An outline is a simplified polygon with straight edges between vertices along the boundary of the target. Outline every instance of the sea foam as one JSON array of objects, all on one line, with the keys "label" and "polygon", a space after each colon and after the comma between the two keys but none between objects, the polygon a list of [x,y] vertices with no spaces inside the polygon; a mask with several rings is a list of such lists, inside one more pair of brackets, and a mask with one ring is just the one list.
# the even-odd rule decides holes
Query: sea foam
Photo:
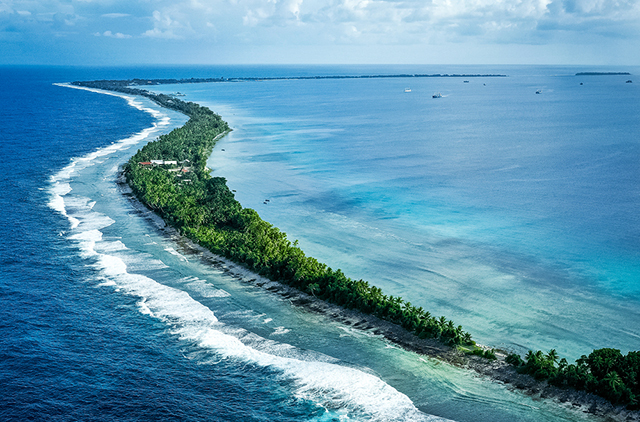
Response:
[{"label": "sea foam", "polygon": [[[197,344],[200,348],[214,353],[222,358],[276,370],[277,376],[290,385],[294,396],[314,403],[338,415],[341,420],[412,421],[443,420],[419,411],[407,396],[398,391],[373,374],[345,365],[333,358],[314,352],[300,350],[291,345],[263,338],[242,328],[229,326],[220,322],[211,309],[193,298],[188,292],[162,284],[145,275],[128,272],[128,267],[120,253],[125,251],[134,255],[145,255],[129,250],[121,240],[105,240],[102,230],[115,222],[111,218],[93,210],[95,203],[93,199],[72,195],[71,183],[74,177],[84,169],[97,163],[97,159],[106,156],[143,140],[159,125],[168,123],[157,111],[145,108],[131,97],[117,94],[107,93],[125,98],[130,105],[153,114],[161,122],[135,135],[76,159],[51,178],[49,206],[70,220],[71,229],[67,239],[74,241],[82,257],[88,259],[100,275],[100,286],[111,286],[117,292],[138,297],[137,308],[139,312],[162,321],[181,340]],[[186,288],[191,288],[204,297],[225,297],[229,294],[197,278],[182,279]],[[181,259],[187,259],[168,245],[165,251]],[[287,329],[278,326],[273,334],[285,334]],[[87,89],[95,92],[106,93],[98,90]]]},{"label": "sea foam", "polygon": [[328,361],[316,360],[292,346],[268,340],[237,327],[229,327],[219,321],[212,310],[196,300],[184,291],[159,283],[147,276],[128,273],[125,263],[118,256],[100,255],[98,262],[105,275],[114,280],[115,286],[127,294],[139,297],[138,310],[166,323],[172,333],[184,341],[196,344],[200,347],[214,352],[222,358],[277,370],[284,381],[289,381],[294,387],[292,393],[300,399],[308,400],[328,409],[342,409],[346,414],[373,420],[387,421],[400,420],[439,420],[418,411],[408,397],[394,389],[376,376],[360,370]]}]

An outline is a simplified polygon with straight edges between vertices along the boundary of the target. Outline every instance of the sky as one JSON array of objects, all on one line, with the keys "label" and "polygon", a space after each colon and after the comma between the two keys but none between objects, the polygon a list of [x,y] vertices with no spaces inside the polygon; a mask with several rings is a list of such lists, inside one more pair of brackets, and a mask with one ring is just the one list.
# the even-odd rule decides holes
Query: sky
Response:
[{"label": "sky", "polygon": [[170,64],[548,64],[640,65],[640,0],[139,0],[0,0],[0,64],[105,65]]}]

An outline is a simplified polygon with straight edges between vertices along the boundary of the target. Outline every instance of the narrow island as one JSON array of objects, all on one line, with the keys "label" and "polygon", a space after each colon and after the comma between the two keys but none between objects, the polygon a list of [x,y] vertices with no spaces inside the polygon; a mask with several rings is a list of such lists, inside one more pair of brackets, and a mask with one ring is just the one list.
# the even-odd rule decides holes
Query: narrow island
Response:
[{"label": "narrow island", "polygon": [[626,355],[613,348],[597,349],[570,364],[552,349],[548,353],[531,351],[524,356],[478,346],[463,328],[443,316],[439,317],[398,297],[385,295],[381,289],[363,280],[354,280],[307,255],[276,227],[261,219],[255,210],[242,207],[226,184],[226,178],[211,176],[205,164],[217,141],[232,130],[224,120],[208,108],[167,95],[154,93],[135,87],[134,80],[122,81],[76,81],[73,85],[144,96],[164,107],[179,111],[190,118],[187,123],[143,147],[124,165],[124,177],[139,201],[154,212],[182,235],[214,254],[224,257],[274,282],[288,287],[279,290],[290,297],[296,295],[296,304],[304,305],[313,310],[340,309],[334,314],[360,328],[378,327],[377,331],[390,340],[409,350],[443,359],[453,364],[467,367],[536,397],[550,398],[593,414],[621,421],[640,421],[640,351],[630,352]]},{"label": "narrow island", "polygon": [[579,72],[574,75],[576,76],[606,76],[625,75],[630,75],[630,73],[628,72]]},{"label": "narrow island", "polygon": [[[123,92],[131,92],[132,87],[141,86],[150,86],[168,84],[202,83],[225,82],[262,81],[291,80],[312,80],[341,79],[376,79],[399,78],[494,78],[508,77],[502,74],[379,74],[377,75],[328,75],[306,76],[259,77],[257,76],[249,77],[235,77],[227,78],[223,77],[213,78],[187,78],[177,79],[173,78],[153,79],[144,79],[138,78],[126,80],[105,80],[91,81],[91,87],[94,88]],[[81,86],[89,86],[87,85],[81,85],[89,82],[73,82]]]}]

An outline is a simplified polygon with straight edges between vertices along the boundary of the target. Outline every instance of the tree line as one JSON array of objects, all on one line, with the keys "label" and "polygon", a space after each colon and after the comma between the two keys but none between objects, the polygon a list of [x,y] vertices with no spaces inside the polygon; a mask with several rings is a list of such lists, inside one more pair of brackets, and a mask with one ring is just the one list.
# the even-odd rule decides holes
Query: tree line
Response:
[{"label": "tree line", "polygon": [[[190,118],[185,125],[147,144],[134,155],[125,166],[126,178],[136,197],[182,233],[215,253],[241,264],[266,278],[284,283],[316,297],[349,309],[355,309],[399,325],[421,338],[433,338],[452,346],[466,346],[471,353],[490,359],[496,359],[494,351],[477,348],[470,334],[444,316],[436,317],[421,307],[416,307],[399,297],[384,294],[382,290],[361,279],[355,280],[305,254],[298,246],[297,241],[291,242],[282,231],[260,218],[255,210],[241,207],[223,177],[212,177],[205,165],[217,140],[230,129],[227,123],[210,109],[163,94],[156,94],[113,81],[74,82],[74,84],[146,96],[161,105],[183,112]],[[571,365],[553,349],[547,353],[529,351],[524,359],[516,354],[509,354],[505,360],[520,371],[556,386],[588,391],[600,395],[615,404],[623,404],[637,410],[640,396],[640,352],[629,352],[626,356],[616,349],[604,348],[595,350],[588,356],[584,355]],[[160,159],[189,163],[190,173],[168,172],[165,167],[145,165],[141,163]]]},{"label": "tree line", "polygon": [[594,349],[589,355],[583,355],[571,365],[565,358],[560,359],[554,348],[547,353],[529,351],[523,360],[518,354],[508,354],[506,361],[516,367],[519,372],[529,374],[539,380],[547,380],[550,384],[560,387],[568,387],[593,393],[605,398],[614,404],[626,405],[631,409],[639,409],[638,399],[640,398],[640,351],[631,351],[625,356],[618,349],[608,348]]},{"label": "tree line", "polygon": [[[355,280],[348,277],[339,269],[335,270],[313,258],[306,256],[296,243],[289,240],[285,233],[259,217],[255,210],[242,207],[228,187],[224,178],[211,176],[205,166],[218,136],[229,130],[227,123],[206,107],[171,98],[172,108],[180,110],[191,118],[186,124],[148,144],[138,151],[125,166],[125,175],[133,191],[140,200],[163,217],[166,222],[213,252],[243,265],[263,276],[289,285],[323,300],[351,309],[355,309],[400,325],[421,338],[436,338],[449,345],[474,345],[471,335],[453,322],[442,316],[437,317],[420,307],[416,307],[399,297],[384,294],[382,290],[361,279]],[[168,171],[163,167],[140,164],[158,159],[182,162],[188,160],[191,171],[185,175]],[[163,96],[145,92],[146,96],[161,104],[167,100]],[[183,181],[188,174],[189,184]]]}]

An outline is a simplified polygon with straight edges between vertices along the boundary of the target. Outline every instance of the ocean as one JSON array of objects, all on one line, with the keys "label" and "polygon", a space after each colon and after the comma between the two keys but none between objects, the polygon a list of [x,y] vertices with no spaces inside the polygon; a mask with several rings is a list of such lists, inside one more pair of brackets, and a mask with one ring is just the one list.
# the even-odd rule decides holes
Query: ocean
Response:
[{"label": "ocean", "polygon": [[344,66],[338,67],[223,66],[110,68],[0,67],[0,132],[3,161],[0,237],[0,420],[268,420],[351,421],[372,420],[557,421],[590,420],[589,416],[531,398],[457,368],[398,349],[372,333],[360,331],[291,305],[288,301],[206,265],[156,229],[144,211],[135,208],[115,183],[118,167],[145,143],[183,124],[187,118],[142,98],[122,98],[53,84],[94,79],[342,75],[416,73],[507,74],[505,78],[425,78],[277,80],[153,86],[153,92],[184,93],[183,99],[206,105],[226,119],[235,131],[218,143],[208,165],[215,176],[224,176],[239,201],[298,241],[306,253],[353,278],[365,280],[464,327],[479,343],[518,352],[555,349],[570,361],[599,347],[639,350],[640,201],[640,92],[636,83],[627,83],[640,69],[625,68],[632,76],[575,76],[575,72],[610,69],[516,66]]}]

